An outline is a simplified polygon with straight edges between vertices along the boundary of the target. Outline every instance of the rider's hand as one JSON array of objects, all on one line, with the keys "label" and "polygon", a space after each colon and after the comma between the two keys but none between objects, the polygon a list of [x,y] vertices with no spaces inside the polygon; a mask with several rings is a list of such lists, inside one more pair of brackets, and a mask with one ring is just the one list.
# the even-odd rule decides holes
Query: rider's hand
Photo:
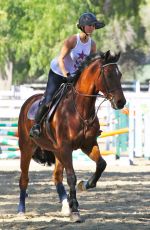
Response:
[{"label": "rider's hand", "polygon": [[74,79],[74,77],[69,73],[67,73],[67,83],[73,83]]}]

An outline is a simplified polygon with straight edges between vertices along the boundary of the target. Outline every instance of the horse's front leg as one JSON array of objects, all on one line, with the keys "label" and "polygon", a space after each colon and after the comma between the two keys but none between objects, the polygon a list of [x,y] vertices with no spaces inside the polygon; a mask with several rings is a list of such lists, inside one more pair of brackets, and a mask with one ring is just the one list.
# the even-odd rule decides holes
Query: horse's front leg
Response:
[{"label": "horse's front leg", "polygon": [[88,155],[92,160],[96,162],[96,170],[95,172],[88,181],[81,181],[78,185],[78,189],[81,190],[85,190],[96,187],[96,184],[99,179],[101,176],[106,167],[106,162],[102,157],[100,153],[99,147],[97,143],[97,141],[94,146],[91,147],[91,151],[90,152],[88,147],[88,149],[86,148],[82,148],[82,151]]},{"label": "horse's front leg", "polygon": [[62,205],[61,214],[64,216],[70,216],[71,213],[69,205],[68,200],[67,194],[64,186],[62,182],[63,182],[63,174],[64,168],[61,162],[56,158],[55,167],[53,174],[53,178],[56,188],[60,201]]},{"label": "horse's front leg", "polygon": [[66,172],[67,177],[67,181],[69,188],[69,204],[71,211],[71,213],[70,218],[72,222],[80,222],[82,221],[80,215],[78,208],[78,202],[76,196],[76,176],[73,168],[72,159],[72,152],[66,151],[66,153],[62,154],[62,164],[64,165]]}]

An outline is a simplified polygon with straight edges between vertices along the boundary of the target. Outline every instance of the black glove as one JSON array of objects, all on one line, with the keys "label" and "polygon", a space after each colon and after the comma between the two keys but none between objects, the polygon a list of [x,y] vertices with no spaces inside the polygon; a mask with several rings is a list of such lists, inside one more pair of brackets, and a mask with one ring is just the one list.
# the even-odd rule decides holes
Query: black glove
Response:
[{"label": "black glove", "polygon": [[74,79],[74,77],[69,73],[67,73],[67,83],[73,83]]}]

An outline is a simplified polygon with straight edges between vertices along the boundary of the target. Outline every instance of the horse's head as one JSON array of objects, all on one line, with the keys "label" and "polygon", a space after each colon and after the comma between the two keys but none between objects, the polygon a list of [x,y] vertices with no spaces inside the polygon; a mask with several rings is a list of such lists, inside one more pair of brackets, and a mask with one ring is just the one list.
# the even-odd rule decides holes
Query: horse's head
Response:
[{"label": "horse's head", "polygon": [[111,103],[112,108],[115,109],[122,109],[124,106],[126,102],[121,85],[121,77],[122,75],[117,65],[117,64],[118,59],[119,61],[120,53],[117,54],[113,56],[110,53],[110,51],[107,51],[107,52],[103,54],[101,59],[100,60],[100,73],[99,78],[97,83],[96,83],[99,88],[97,89],[102,92],[105,96]]},{"label": "horse's head", "polygon": [[90,55],[82,64],[76,73],[76,83],[75,81],[77,91],[78,91],[83,94],[91,95],[92,96],[97,95],[99,91],[103,93],[104,95],[111,103],[112,108],[117,109],[122,109],[124,106],[126,102],[121,85],[121,75],[122,75],[117,65],[117,61],[119,60],[120,54],[121,53],[119,53],[115,55],[114,56],[110,54],[110,50],[105,53],[98,53]]}]

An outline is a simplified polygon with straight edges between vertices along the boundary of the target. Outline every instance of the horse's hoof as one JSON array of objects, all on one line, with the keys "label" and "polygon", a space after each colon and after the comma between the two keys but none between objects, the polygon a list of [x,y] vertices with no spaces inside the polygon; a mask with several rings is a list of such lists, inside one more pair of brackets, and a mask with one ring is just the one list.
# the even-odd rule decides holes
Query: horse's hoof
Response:
[{"label": "horse's hoof", "polygon": [[16,215],[21,216],[25,216],[25,212],[18,212],[18,214]]},{"label": "horse's hoof", "polygon": [[61,214],[62,216],[66,217],[70,216],[71,212],[68,201],[66,200],[68,199],[66,199],[62,201],[62,205]]},{"label": "horse's hoof", "polygon": [[81,217],[79,212],[72,212],[70,216],[70,218],[71,222],[78,223],[84,222],[83,221]]},{"label": "horse's hoof", "polygon": [[62,208],[61,212],[61,216],[65,217],[69,217],[71,214],[71,213],[70,209],[66,209]]},{"label": "horse's hoof", "polygon": [[77,186],[78,191],[86,191],[87,190],[86,187],[87,181],[80,181]]}]

